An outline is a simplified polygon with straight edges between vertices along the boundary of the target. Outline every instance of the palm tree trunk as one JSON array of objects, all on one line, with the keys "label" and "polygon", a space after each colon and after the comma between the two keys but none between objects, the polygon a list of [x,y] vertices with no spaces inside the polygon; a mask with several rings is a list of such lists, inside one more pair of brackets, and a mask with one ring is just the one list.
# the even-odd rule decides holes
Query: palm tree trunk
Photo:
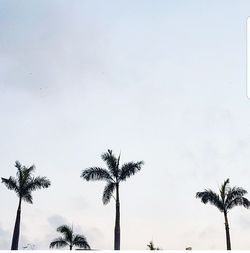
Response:
[{"label": "palm tree trunk", "polygon": [[226,238],[227,250],[231,250],[231,243],[230,239],[229,226],[227,215],[227,213],[228,212],[224,211],[225,225],[226,234]]},{"label": "palm tree trunk", "polygon": [[119,192],[119,184],[116,184],[116,214],[115,223],[114,240],[114,249],[116,250],[120,250],[120,209]]},{"label": "palm tree trunk", "polygon": [[22,201],[20,197],[19,199],[19,203],[17,211],[16,219],[14,229],[12,240],[11,250],[18,250],[19,236],[20,232],[20,228],[21,212],[21,201]]}]

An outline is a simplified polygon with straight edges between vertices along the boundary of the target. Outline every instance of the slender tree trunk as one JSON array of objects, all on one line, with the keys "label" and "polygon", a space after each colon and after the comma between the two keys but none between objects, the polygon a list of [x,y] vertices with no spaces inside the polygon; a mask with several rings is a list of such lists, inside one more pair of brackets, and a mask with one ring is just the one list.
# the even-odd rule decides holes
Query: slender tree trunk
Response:
[{"label": "slender tree trunk", "polygon": [[70,250],[72,250],[72,245],[70,245]]},{"label": "slender tree trunk", "polygon": [[116,184],[116,215],[115,222],[114,239],[114,249],[116,250],[120,250],[120,209],[119,192],[119,184]]},{"label": "slender tree trunk", "polygon": [[231,250],[231,243],[230,239],[229,226],[227,215],[227,213],[228,212],[224,211],[225,225],[226,234],[226,238],[227,250]]},{"label": "slender tree trunk", "polygon": [[21,198],[19,198],[19,202],[17,212],[15,224],[14,229],[12,240],[11,250],[18,250],[19,236],[20,232],[20,228],[21,212],[21,200],[22,202]]}]

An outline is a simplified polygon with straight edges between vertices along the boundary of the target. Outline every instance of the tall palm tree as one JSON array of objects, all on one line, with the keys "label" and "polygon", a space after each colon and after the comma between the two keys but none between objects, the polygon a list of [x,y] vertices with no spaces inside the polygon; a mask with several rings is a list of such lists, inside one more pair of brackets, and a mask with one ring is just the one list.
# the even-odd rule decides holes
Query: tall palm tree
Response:
[{"label": "tall palm tree", "polygon": [[250,201],[246,198],[244,196],[247,192],[247,191],[240,187],[234,187],[232,189],[229,185],[229,179],[227,179],[221,186],[219,194],[216,193],[209,189],[207,189],[202,192],[197,192],[196,194],[196,198],[200,198],[202,203],[206,204],[209,203],[214,206],[218,208],[220,212],[224,214],[225,223],[226,239],[227,250],[231,250],[231,245],[229,229],[228,214],[228,213],[233,207],[238,206],[242,206],[246,208],[250,208]]},{"label": "tall palm tree", "polygon": [[122,181],[126,181],[130,177],[136,173],[141,170],[141,168],[144,163],[143,161],[135,162],[129,162],[124,164],[120,166],[120,154],[117,158],[113,153],[112,150],[109,150],[101,155],[102,160],[106,163],[107,169],[99,167],[91,167],[86,169],[82,171],[81,177],[86,180],[89,181],[99,180],[104,181],[107,183],[104,189],[102,200],[104,205],[108,204],[115,190],[116,210],[115,224],[114,237],[114,250],[120,250],[120,207],[119,190],[119,186]]},{"label": "tall palm tree", "polygon": [[90,247],[85,236],[77,234],[74,234],[73,227],[74,226],[70,227],[66,225],[62,225],[57,228],[58,233],[62,233],[62,236],[55,239],[50,243],[50,248],[55,248],[53,247],[60,248],[68,246],[70,246],[69,247],[71,251],[74,246],[85,249],[90,249]]},{"label": "tall palm tree", "polygon": [[21,205],[22,201],[24,201],[31,204],[33,203],[32,192],[38,189],[44,188],[48,188],[50,185],[50,181],[45,177],[33,177],[32,173],[35,171],[35,166],[33,165],[29,167],[23,166],[19,163],[21,162],[16,161],[15,166],[17,169],[16,178],[11,176],[7,179],[5,178],[1,178],[2,181],[8,189],[13,190],[15,191],[19,199],[19,201],[16,218],[13,235],[12,240],[11,250],[18,250],[19,237],[20,231],[21,209]]}]

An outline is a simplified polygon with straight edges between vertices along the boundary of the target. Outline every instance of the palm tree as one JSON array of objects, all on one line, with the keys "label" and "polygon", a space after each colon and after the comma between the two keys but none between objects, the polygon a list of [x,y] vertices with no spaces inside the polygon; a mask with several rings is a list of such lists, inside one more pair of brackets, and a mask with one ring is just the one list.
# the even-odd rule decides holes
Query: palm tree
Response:
[{"label": "palm tree", "polygon": [[70,229],[70,227],[66,225],[62,225],[57,228],[57,232],[62,233],[63,236],[57,238],[53,240],[50,244],[50,248],[55,248],[53,247],[60,248],[68,246],[69,246],[70,250],[72,250],[73,246],[74,246],[85,249],[90,249],[90,247],[85,236],[77,234],[74,234],[73,229],[73,225]]},{"label": "palm tree", "polygon": [[135,162],[129,162],[124,164],[120,166],[120,154],[117,158],[113,153],[112,150],[109,150],[101,155],[102,160],[106,163],[107,169],[99,167],[91,167],[86,169],[82,171],[81,177],[88,181],[95,180],[104,181],[107,183],[104,189],[102,200],[104,205],[109,203],[114,191],[116,192],[115,196],[116,204],[115,231],[114,229],[114,250],[120,250],[120,209],[119,188],[120,182],[125,181],[130,177],[139,171],[144,163],[143,161]]},{"label": "palm tree", "polygon": [[244,196],[247,192],[247,191],[240,187],[235,187],[231,188],[229,185],[229,179],[227,179],[221,186],[219,194],[216,193],[209,189],[207,189],[202,192],[197,192],[196,194],[196,198],[200,198],[202,203],[206,204],[209,203],[214,206],[218,208],[220,212],[224,214],[225,223],[226,239],[227,250],[231,250],[231,245],[229,229],[228,214],[229,210],[236,206],[242,206],[246,208],[250,208],[250,201],[246,198]]},{"label": "palm tree", "polygon": [[17,169],[16,178],[11,176],[7,179],[5,178],[1,178],[2,181],[8,189],[13,190],[15,191],[19,199],[19,201],[16,218],[13,235],[12,240],[11,250],[18,250],[19,237],[20,231],[21,209],[21,205],[22,201],[24,201],[31,204],[33,203],[32,192],[38,189],[44,188],[48,188],[50,185],[50,181],[45,177],[33,177],[32,173],[35,171],[35,166],[33,165],[29,167],[23,166],[17,161],[15,162],[15,166]]}]

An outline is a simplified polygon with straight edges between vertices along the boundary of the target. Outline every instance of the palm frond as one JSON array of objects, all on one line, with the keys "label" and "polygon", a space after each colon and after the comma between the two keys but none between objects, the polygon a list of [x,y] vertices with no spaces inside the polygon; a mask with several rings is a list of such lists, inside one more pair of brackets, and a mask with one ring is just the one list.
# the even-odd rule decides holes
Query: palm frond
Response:
[{"label": "palm frond", "polygon": [[91,249],[90,246],[87,241],[86,237],[82,235],[76,234],[73,241],[73,245],[77,247],[87,249]]},{"label": "palm frond", "polygon": [[9,179],[3,178],[1,178],[2,182],[9,190],[14,190],[17,194],[19,191],[18,184],[17,180],[13,177],[11,177],[13,176],[9,177]]},{"label": "palm frond", "polygon": [[118,177],[118,170],[119,172],[118,164],[118,160],[113,153],[112,150],[108,150],[108,151],[102,154],[101,157],[104,162],[106,162],[108,168],[112,175],[116,178]]},{"label": "palm frond", "polygon": [[109,203],[112,196],[112,194],[115,188],[115,183],[110,182],[105,186],[102,199],[103,200],[103,204],[105,205]]},{"label": "palm frond", "polygon": [[34,172],[36,168],[34,164],[29,167],[27,167],[27,170],[29,174],[32,174]]},{"label": "palm frond", "polygon": [[49,247],[52,248],[61,248],[66,246],[70,246],[69,245],[62,237],[59,237],[55,239],[51,242]]},{"label": "palm frond", "polygon": [[17,172],[21,170],[22,168],[22,166],[20,162],[19,161],[15,161],[15,167],[16,167],[18,171]]},{"label": "palm frond", "polygon": [[18,182],[19,186],[21,186],[23,182],[23,167],[19,161],[16,161],[15,164],[16,169],[17,167],[17,171],[16,175]]},{"label": "palm frond", "polygon": [[100,180],[109,181],[114,181],[112,177],[107,170],[99,167],[91,167],[82,171],[81,177],[88,181],[96,181]]},{"label": "palm frond", "polygon": [[21,169],[23,176],[25,179],[30,178],[35,170],[35,165],[33,165],[29,167],[23,166],[21,166]]},{"label": "palm frond", "polygon": [[141,170],[141,168],[144,163],[143,161],[138,161],[140,162],[129,162],[122,165],[120,174],[119,179],[119,181],[123,181],[130,177],[136,173]]},{"label": "palm frond", "polygon": [[229,179],[228,179],[226,180],[225,180],[220,189],[220,195],[223,203],[225,203],[226,196],[228,191],[229,191],[230,187],[228,186],[229,182]]},{"label": "palm frond", "polygon": [[48,188],[51,184],[50,179],[49,181],[46,177],[42,177],[38,176],[39,177],[34,177],[29,180],[29,182],[27,182],[24,188],[24,191],[33,191],[43,188]]},{"label": "palm frond", "polygon": [[70,243],[72,243],[73,239],[73,229],[67,225],[62,225],[58,227],[57,230],[59,232],[63,234],[64,236],[64,240]]},{"label": "palm frond", "polygon": [[206,190],[202,192],[197,192],[196,194],[196,198],[200,198],[203,203],[205,204],[210,203],[210,204],[216,206],[222,213],[224,210],[224,206],[222,200],[221,201],[220,196],[211,190]]},{"label": "palm frond", "polygon": [[246,193],[247,195],[247,191],[244,189],[240,187],[232,187],[234,188],[230,188],[227,193],[227,196],[225,201],[225,205],[228,205],[234,198],[239,197],[243,197]]},{"label": "palm frond", "polygon": [[33,202],[33,198],[31,194],[31,192],[30,194],[29,192],[19,197],[23,198],[21,199],[28,203],[32,204]]},{"label": "palm frond", "polygon": [[227,204],[227,210],[231,209],[236,206],[242,206],[246,208],[250,208],[250,201],[248,199],[241,196],[237,197],[236,197]]},{"label": "palm frond", "polygon": [[22,191],[25,187],[25,186],[31,179],[32,174],[29,169],[29,168],[25,166],[22,166],[18,168],[17,177],[17,178],[19,185],[20,191]]}]

